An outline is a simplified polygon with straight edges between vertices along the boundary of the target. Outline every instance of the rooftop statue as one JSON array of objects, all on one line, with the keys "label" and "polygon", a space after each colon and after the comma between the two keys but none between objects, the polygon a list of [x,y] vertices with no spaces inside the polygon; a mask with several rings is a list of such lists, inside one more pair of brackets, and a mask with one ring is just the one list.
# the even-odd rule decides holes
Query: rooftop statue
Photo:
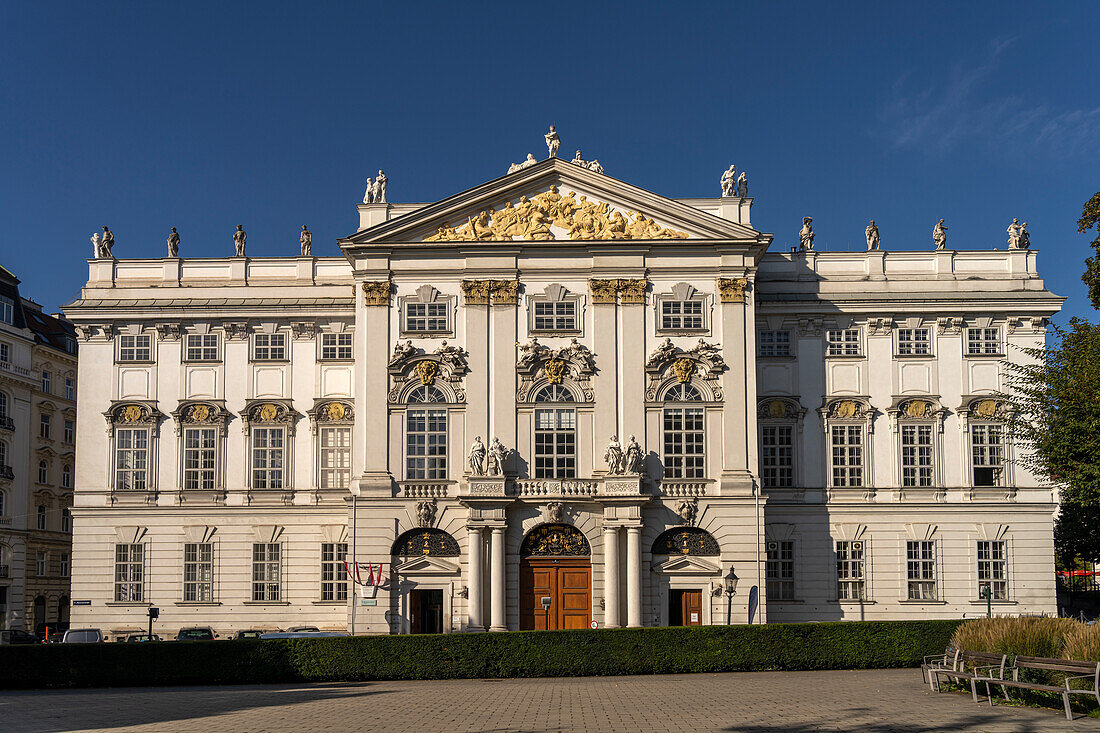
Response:
[{"label": "rooftop statue", "polygon": [[178,252],[180,240],[176,227],[171,227],[171,232],[167,239],[168,257],[178,257]]},{"label": "rooftop statue", "polygon": [[944,250],[946,245],[947,235],[946,233],[948,228],[944,224],[945,220],[941,218],[934,227],[932,235],[936,250]]},{"label": "rooftop statue", "polygon": [[300,236],[301,256],[311,256],[311,247],[312,235],[310,231],[308,230],[306,225],[302,225],[302,230]]},{"label": "rooftop statue", "polygon": [[722,193],[722,197],[733,197],[736,192],[736,182],[735,165],[731,164],[727,170],[725,170],[721,177],[720,182]]},{"label": "rooftop statue", "polygon": [[90,240],[93,245],[93,259],[98,259],[102,257],[101,250],[101,245],[98,231],[92,234]]},{"label": "rooftop statue", "polygon": [[112,250],[114,242],[114,238],[113,234],[106,225],[102,226],[103,232],[100,243],[101,256],[105,258],[113,258]]},{"label": "rooftop statue", "polygon": [[878,250],[880,245],[880,235],[879,230],[874,220],[870,220],[869,225],[865,228],[865,233],[868,251]]},{"label": "rooftop statue", "polygon": [[812,217],[803,217],[803,225],[799,233],[801,250],[804,251],[814,251],[813,243],[815,236],[812,226]]},{"label": "rooftop statue", "polygon": [[1013,218],[1012,222],[1007,229],[1008,239],[1008,249],[1021,249],[1024,229],[1019,223],[1018,218]]},{"label": "rooftop statue", "polygon": [[560,138],[556,130],[554,125],[550,125],[549,132],[544,135],[548,150],[548,157],[553,158],[557,156],[557,152],[560,147]]},{"label": "rooftop statue", "polygon": [[388,179],[383,170],[379,170],[375,182],[375,203],[386,203],[386,196]]},{"label": "rooftop statue", "polygon": [[1020,229],[1020,249],[1030,249],[1030,236],[1027,230],[1028,222],[1022,222]]},{"label": "rooftop statue", "polygon": [[597,173],[603,174],[605,172],[603,167],[598,160],[586,161],[583,158],[582,151],[577,150],[574,159],[571,160],[570,163]]},{"label": "rooftop statue", "polygon": [[509,166],[508,173],[510,174],[537,164],[538,162],[532,154],[528,153],[526,159],[519,163],[514,163]]},{"label": "rooftop statue", "polygon": [[247,236],[242,225],[237,225],[235,233],[233,235],[233,239],[235,247],[235,256],[241,257],[245,256],[246,238]]},{"label": "rooftop statue", "polygon": [[748,197],[748,183],[746,173],[742,170],[737,180],[737,195],[742,198]]},{"label": "rooftop statue", "polygon": [[372,179],[368,177],[365,184],[365,191],[363,199],[363,203],[374,203],[374,185]]}]

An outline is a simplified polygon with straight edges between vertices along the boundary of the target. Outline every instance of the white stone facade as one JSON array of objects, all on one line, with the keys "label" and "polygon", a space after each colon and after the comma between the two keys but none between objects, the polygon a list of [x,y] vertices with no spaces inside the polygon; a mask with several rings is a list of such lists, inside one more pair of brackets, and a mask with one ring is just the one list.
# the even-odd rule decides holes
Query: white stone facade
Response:
[{"label": "white stone facade", "polygon": [[[83,296],[65,309],[82,334],[74,583],[74,622],[116,632],[143,627],[148,604],[161,608],[161,628],[211,624],[218,632],[306,625],[368,633],[727,622],[959,616],[977,611],[980,587],[991,586],[999,609],[1023,612],[1054,611],[1052,492],[1014,464],[1000,429],[1005,359],[1022,358],[1013,347],[1042,344],[1044,324],[1062,303],[1037,278],[1035,251],[765,254],[772,237],[750,227],[751,198],[670,200],[562,161],[548,160],[431,205],[360,204],[360,230],[340,242],[346,257],[93,260]],[[503,476],[472,475],[466,457],[476,437],[508,447]],[[642,474],[610,473],[603,457],[611,435],[644,451]],[[381,587],[347,582],[342,553],[360,564],[359,580],[383,567]]]}]

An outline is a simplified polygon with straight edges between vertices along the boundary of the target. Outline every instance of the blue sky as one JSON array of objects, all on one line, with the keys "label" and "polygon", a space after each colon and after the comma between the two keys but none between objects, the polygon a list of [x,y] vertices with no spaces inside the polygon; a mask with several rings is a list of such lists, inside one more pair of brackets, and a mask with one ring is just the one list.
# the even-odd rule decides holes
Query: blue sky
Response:
[{"label": "blue sky", "polygon": [[796,243],[802,215],[813,216],[820,250],[861,249],[867,218],[877,219],[886,249],[930,249],[932,224],[945,217],[952,248],[1003,248],[1012,216],[1026,220],[1049,288],[1068,298],[1066,314],[1093,315],[1079,278],[1089,239],[1074,230],[1082,205],[1100,186],[1100,55],[1096,51],[1097,3],[556,3],[496,4],[220,2],[208,3],[6,3],[0,15],[0,207],[3,231],[0,260],[23,280],[22,291],[52,310],[76,296],[87,275],[90,234],[106,223],[115,232],[118,257],[161,256],[170,225],[180,229],[182,256],[228,256],[236,223],[246,226],[250,255],[295,254],[301,224],[314,231],[314,254],[337,255],[336,238],[353,232],[365,177],[384,167],[391,201],[433,201],[497,176],[528,153],[545,156],[542,134],[551,122],[559,127],[563,156],[578,148],[599,159],[609,174],[670,197],[717,196],[719,174],[732,161],[749,173],[755,227],[775,234],[776,249]]}]

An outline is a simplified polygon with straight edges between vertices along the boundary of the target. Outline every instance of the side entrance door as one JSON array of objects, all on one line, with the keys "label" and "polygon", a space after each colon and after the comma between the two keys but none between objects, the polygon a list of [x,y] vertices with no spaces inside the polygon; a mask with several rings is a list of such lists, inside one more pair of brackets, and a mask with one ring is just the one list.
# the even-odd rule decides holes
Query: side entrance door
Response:
[{"label": "side entrance door", "polygon": [[443,629],[443,591],[439,589],[419,589],[410,591],[409,605],[410,621],[410,633],[415,634],[442,633]]},{"label": "side entrance door", "polygon": [[[538,558],[529,558],[521,560],[520,571],[520,630],[535,630],[580,629],[588,627],[591,619],[591,565],[588,559]],[[542,598],[550,598],[549,610],[543,610]]]},{"label": "side entrance door", "polygon": [[694,590],[672,589],[669,596],[669,626],[695,626],[702,625],[702,590]]}]

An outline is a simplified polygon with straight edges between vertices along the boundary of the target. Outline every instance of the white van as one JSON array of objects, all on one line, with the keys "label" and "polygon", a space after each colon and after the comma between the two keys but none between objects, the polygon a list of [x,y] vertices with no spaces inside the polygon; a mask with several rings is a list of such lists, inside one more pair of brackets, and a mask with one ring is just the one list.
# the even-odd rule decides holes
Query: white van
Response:
[{"label": "white van", "polygon": [[104,637],[99,629],[73,629],[67,630],[62,638],[61,643],[98,643],[104,641]]}]

